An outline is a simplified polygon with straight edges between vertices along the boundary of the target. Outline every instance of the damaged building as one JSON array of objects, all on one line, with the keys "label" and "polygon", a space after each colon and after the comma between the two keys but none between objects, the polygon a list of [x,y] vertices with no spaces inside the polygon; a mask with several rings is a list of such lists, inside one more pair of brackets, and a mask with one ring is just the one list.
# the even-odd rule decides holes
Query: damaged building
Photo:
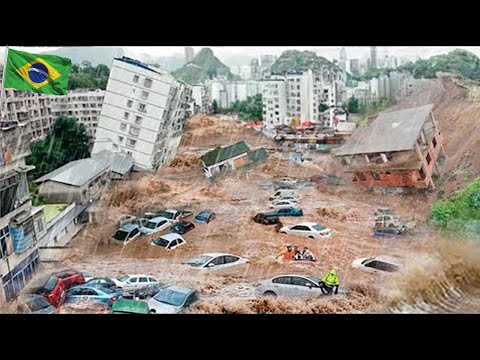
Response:
[{"label": "damaged building", "polygon": [[27,181],[27,172],[35,167],[25,165],[25,157],[30,154],[30,142],[32,135],[27,123],[20,125],[14,121],[8,122],[0,122],[0,140],[2,150],[0,154],[0,275],[1,279],[0,290],[0,303],[13,300],[25,286],[38,270],[40,264],[37,240],[45,235],[45,220],[43,207],[33,207]]},{"label": "damaged building", "polygon": [[345,165],[345,172],[352,174],[352,182],[355,186],[404,187],[414,187],[427,188],[432,183],[432,177],[440,152],[443,151],[441,134],[432,112],[433,104],[396,111],[381,113],[368,125],[357,129],[348,141],[335,152],[334,156],[342,158]]},{"label": "damaged building", "polygon": [[211,178],[215,176],[226,172],[233,171],[241,167],[258,164],[264,162],[268,157],[267,151],[263,148],[257,149],[252,151],[244,141],[228,146],[224,147],[218,146],[214,149],[208,152],[201,157],[204,173],[207,178]]}]

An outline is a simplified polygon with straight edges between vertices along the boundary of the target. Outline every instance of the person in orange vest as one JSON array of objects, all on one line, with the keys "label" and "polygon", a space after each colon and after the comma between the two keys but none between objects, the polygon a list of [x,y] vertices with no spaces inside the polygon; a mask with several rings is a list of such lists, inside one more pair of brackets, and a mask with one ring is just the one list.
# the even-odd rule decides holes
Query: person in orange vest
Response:
[{"label": "person in orange vest", "polygon": [[295,253],[290,244],[287,244],[286,246],[286,250],[284,250],[277,254],[276,259],[282,256],[284,260],[292,260],[294,257]]}]

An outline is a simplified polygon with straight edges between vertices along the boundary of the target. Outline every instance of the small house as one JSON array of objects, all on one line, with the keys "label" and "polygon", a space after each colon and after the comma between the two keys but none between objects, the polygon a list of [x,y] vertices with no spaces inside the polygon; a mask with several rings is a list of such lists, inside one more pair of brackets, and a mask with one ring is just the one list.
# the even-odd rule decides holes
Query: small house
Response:
[{"label": "small house", "polygon": [[126,153],[114,152],[105,149],[93,155],[92,154],[92,158],[100,162],[102,162],[106,165],[110,166],[111,176],[111,180],[124,180],[128,179],[130,174],[133,169],[134,165],[134,160],[132,156]]},{"label": "small house", "polygon": [[250,149],[246,143],[242,141],[233,145],[222,147],[218,146],[214,149],[208,152],[201,157],[202,162],[206,178],[210,178],[218,174],[234,170],[250,163],[248,155],[250,151]]}]

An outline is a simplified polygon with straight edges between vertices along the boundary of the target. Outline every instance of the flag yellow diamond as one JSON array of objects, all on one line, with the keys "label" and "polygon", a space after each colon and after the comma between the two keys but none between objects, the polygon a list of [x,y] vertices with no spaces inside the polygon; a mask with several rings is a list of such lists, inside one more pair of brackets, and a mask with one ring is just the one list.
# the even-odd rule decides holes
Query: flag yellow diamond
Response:
[{"label": "flag yellow diamond", "polygon": [[[62,75],[59,73],[40,57],[33,61],[23,66],[16,70],[26,81],[36,89],[37,89],[54,80]],[[38,63],[43,64],[47,68],[48,72],[47,78],[43,82],[37,83],[31,80],[29,75],[29,71],[31,66]]]}]

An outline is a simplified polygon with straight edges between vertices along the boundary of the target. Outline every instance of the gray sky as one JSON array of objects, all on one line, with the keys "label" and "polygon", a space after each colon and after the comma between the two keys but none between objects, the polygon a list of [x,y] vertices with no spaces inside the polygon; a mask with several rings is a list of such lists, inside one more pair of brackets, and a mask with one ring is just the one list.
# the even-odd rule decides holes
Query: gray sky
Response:
[{"label": "gray sky", "polygon": [[[315,46],[307,47],[303,46],[299,47],[265,46],[249,46],[245,47],[239,46],[194,46],[195,53],[204,47],[210,47],[218,58],[223,61],[235,55],[246,55],[256,57],[262,54],[273,54],[280,55],[283,51],[291,49],[306,50],[312,50],[330,60],[334,58],[338,58],[341,46],[327,46],[323,47]],[[427,46],[393,46],[391,47],[378,47],[378,56],[383,56],[388,53],[389,56],[403,56],[413,60],[418,57],[427,58],[434,55],[446,53],[456,48],[460,48],[465,49],[474,53],[480,57],[480,47],[466,46],[431,47]],[[161,47],[157,46],[145,47],[115,46],[124,48],[128,56],[137,57],[141,54],[148,54],[153,57],[160,56],[167,56],[175,54],[184,54],[184,46],[170,47]],[[347,55],[348,59],[356,58],[365,59],[369,56],[369,46],[357,46],[353,47],[346,47]],[[33,53],[39,53],[56,49],[55,47],[11,47]],[[4,47],[2,47],[0,53],[0,58],[3,63],[4,51]]]}]

